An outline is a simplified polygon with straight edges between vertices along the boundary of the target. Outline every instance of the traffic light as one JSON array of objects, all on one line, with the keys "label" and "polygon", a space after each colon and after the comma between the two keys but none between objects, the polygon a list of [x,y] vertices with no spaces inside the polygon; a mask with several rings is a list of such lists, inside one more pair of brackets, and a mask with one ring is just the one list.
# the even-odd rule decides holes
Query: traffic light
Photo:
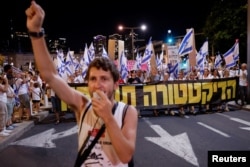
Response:
[{"label": "traffic light", "polygon": [[173,41],[172,37],[168,37],[168,40],[167,40],[170,45]]}]

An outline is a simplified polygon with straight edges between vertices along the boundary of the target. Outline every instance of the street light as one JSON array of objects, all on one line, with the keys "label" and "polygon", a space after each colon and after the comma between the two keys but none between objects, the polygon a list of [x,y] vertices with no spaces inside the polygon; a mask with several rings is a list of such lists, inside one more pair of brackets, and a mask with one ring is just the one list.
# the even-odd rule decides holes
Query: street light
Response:
[{"label": "street light", "polygon": [[135,59],[134,56],[134,45],[135,39],[134,40],[135,36],[134,30],[136,29],[140,29],[143,30],[143,31],[147,29],[146,25],[142,24],[144,25],[142,25],[138,27],[125,27],[121,25],[117,28],[120,30],[124,30],[125,29],[130,30],[131,37],[131,41],[132,53],[132,59],[134,60]]},{"label": "street light", "polygon": [[171,45],[173,41],[172,35],[171,34],[172,32],[169,28],[168,33],[167,37],[168,36],[167,42],[168,40],[168,44],[170,44]]}]

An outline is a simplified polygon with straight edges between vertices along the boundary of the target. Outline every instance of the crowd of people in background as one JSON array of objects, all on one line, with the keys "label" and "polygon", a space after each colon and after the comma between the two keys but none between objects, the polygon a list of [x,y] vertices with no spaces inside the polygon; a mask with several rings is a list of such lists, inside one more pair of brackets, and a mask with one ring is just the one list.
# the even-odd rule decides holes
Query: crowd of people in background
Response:
[{"label": "crowd of people in background", "polygon": [[[8,136],[15,127],[17,123],[26,120],[31,120],[35,118],[31,115],[37,115],[40,111],[40,107],[44,92],[47,92],[52,104],[52,109],[55,113],[56,119],[55,124],[60,124],[60,119],[59,115],[60,109],[60,100],[50,88],[41,78],[38,71],[13,71],[10,64],[4,66],[4,71],[0,78],[0,129],[0,136]],[[239,68],[235,67],[228,69],[224,68],[204,68],[204,71],[194,68],[187,72],[184,70],[179,70],[177,77],[170,73],[168,68],[162,69],[149,74],[145,71],[141,70],[130,70],[126,80],[119,78],[119,83],[123,85],[134,84],[144,84],[155,83],[178,80],[194,80],[215,79],[231,77],[239,77],[239,90],[236,98],[235,103],[241,106],[246,105],[247,95],[247,64],[243,62]],[[201,106],[180,105],[178,109],[166,109],[163,114],[172,115],[178,115],[182,117],[186,114],[193,114],[195,115],[199,112],[210,113],[214,111],[217,112],[229,111],[228,104],[224,102],[217,104],[215,107],[208,104]],[[81,71],[77,70],[73,74],[68,76],[67,83],[85,83],[84,79],[81,74]],[[18,117],[14,117],[14,110],[18,105]],[[159,110],[155,109],[153,112],[155,116],[158,116]],[[216,110],[212,109],[216,107]],[[139,116],[140,112],[138,112]]]},{"label": "crowd of people in background", "polygon": [[[235,103],[239,105],[243,106],[246,102],[247,94],[247,67],[246,63],[242,63],[239,69],[239,64],[229,69],[221,67],[213,68],[213,66],[209,65],[202,69],[193,67],[188,70],[184,69],[179,69],[177,75],[172,71],[166,63],[164,63],[156,70],[152,70],[149,72],[145,70],[137,69],[133,69],[129,71],[126,79],[122,79],[121,75],[118,83],[122,85],[137,84],[151,84],[163,82],[167,81],[184,80],[198,80],[215,79],[233,77],[239,77],[239,91],[236,98]],[[165,114],[175,115],[178,114],[183,117],[186,113],[190,113],[196,115],[198,111],[206,113],[210,113],[214,111],[218,112],[229,111],[228,104],[224,102],[217,105],[211,105],[209,104],[197,106],[191,106],[183,105],[179,106],[179,108],[175,110],[171,109],[166,109]],[[68,76],[67,83],[83,83],[85,82],[80,70],[76,70],[73,74]],[[158,115],[159,111],[154,110],[154,115]],[[239,104],[239,99],[241,102]],[[216,108],[215,110],[212,108]]]},{"label": "crowd of people in background", "polygon": [[[129,71],[129,74],[126,81],[119,83],[126,84],[139,84],[158,83],[167,81],[184,80],[195,80],[216,79],[232,77],[239,77],[239,91],[236,98],[235,103],[242,106],[246,104],[247,96],[247,63],[242,63],[240,69],[236,66],[229,69],[225,68],[214,68],[204,67],[203,71],[197,68],[193,68],[188,72],[184,70],[179,70],[177,76],[174,76],[174,74],[169,72],[170,70],[167,68],[159,70],[157,72],[149,74],[145,71],[139,70],[133,70]],[[203,106],[198,106],[180,105],[178,109],[175,110],[171,109],[166,109],[165,114],[173,115],[178,114],[182,117],[187,113],[190,113],[196,115],[198,111],[206,113],[212,113],[213,111],[220,112],[229,111],[228,103],[223,102],[214,106],[207,104]],[[158,115],[159,111],[153,109],[154,115]],[[212,108],[216,108],[214,111]],[[240,99],[240,104],[238,103]]]},{"label": "crowd of people in background", "polygon": [[[0,77],[0,136],[4,137],[10,135],[11,133],[18,125],[17,123],[24,121],[28,121],[38,119],[34,116],[41,112],[40,106],[43,105],[44,95],[47,91],[50,99],[50,95],[55,97],[55,94],[51,93],[50,87],[43,81],[39,73],[40,72],[36,70],[28,71],[24,71],[14,68],[16,70],[13,70],[13,65],[8,64],[3,67],[3,71]],[[53,97],[52,104],[52,109],[56,116],[56,120],[55,123],[56,125],[60,123],[59,115],[59,111],[58,107],[60,102],[59,100],[55,101]]]}]

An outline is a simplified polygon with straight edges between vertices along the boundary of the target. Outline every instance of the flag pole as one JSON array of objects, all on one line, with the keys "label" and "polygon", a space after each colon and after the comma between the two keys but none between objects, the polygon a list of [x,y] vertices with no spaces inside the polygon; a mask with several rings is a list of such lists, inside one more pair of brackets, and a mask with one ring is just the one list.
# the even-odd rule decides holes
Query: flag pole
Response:
[{"label": "flag pole", "polygon": [[[189,61],[190,67],[197,65],[196,64],[196,53],[197,55],[196,50],[196,49],[195,45],[196,47],[195,42],[195,35],[192,36],[193,40],[192,51],[190,52],[188,56],[189,56]],[[193,31],[193,34],[195,34],[194,30],[192,27]]]},{"label": "flag pole", "polygon": [[[238,69],[240,69],[240,59],[238,59]],[[236,41],[238,44],[239,40],[240,39],[236,39],[235,43]],[[239,72],[239,71],[238,70],[238,72]]]}]

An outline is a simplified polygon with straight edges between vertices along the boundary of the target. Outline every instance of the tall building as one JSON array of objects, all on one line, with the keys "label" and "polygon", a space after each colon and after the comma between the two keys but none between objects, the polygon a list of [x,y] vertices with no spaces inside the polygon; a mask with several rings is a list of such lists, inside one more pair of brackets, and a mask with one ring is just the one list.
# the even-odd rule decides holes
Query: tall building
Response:
[{"label": "tall building", "polygon": [[125,41],[121,40],[121,35],[117,34],[114,34],[109,36],[108,45],[108,53],[111,59],[115,60],[119,60],[120,54],[121,56],[122,51],[124,51],[124,42]]}]

